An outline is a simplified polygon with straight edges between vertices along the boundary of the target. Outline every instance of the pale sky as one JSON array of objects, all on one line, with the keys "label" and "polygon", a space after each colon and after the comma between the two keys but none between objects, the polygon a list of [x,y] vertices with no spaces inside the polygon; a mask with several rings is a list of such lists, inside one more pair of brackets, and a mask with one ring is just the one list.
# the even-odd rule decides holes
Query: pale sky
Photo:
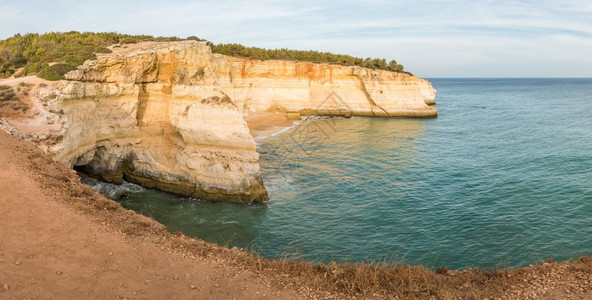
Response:
[{"label": "pale sky", "polygon": [[592,77],[592,1],[563,0],[559,1],[452,0],[410,1],[362,0],[320,1],[241,1],[219,0],[214,1],[164,0],[127,1],[123,0],[84,1],[74,0],[0,0],[0,40],[18,33],[58,31],[116,31],[122,33],[186,37],[192,35],[218,43],[235,42],[250,46],[327,51],[363,57],[395,59],[410,71],[423,77]]}]

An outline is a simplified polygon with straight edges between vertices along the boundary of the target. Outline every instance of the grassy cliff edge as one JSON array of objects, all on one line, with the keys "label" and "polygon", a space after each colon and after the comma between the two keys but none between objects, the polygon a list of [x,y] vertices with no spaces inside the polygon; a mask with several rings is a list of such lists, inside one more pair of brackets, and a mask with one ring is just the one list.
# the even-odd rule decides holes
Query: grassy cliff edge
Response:
[{"label": "grassy cliff edge", "polygon": [[[184,39],[176,37],[156,37],[148,35],[131,35],[112,32],[100,32],[98,33],[69,31],[71,32],[52,32],[43,34],[29,33],[24,35],[18,34],[5,40],[0,40],[0,79],[13,75],[17,77],[33,74],[47,80],[58,80],[63,79],[64,74],[80,65],[85,61],[95,59],[97,53],[112,53],[108,46],[120,47],[125,44],[131,44],[146,41],[170,41],[191,40],[206,41],[195,36],[191,36]],[[387,63],[386,59],[358,58],[352,56],[325,52],[282,49],[266,49],[254,47],[248,47],[238,44],[215,44],[208,42],[212,49],[212,52],[232,56],[263,60],[287,60],[355,66],[399,72],[404,72],[404,67],[393,60]]]}]

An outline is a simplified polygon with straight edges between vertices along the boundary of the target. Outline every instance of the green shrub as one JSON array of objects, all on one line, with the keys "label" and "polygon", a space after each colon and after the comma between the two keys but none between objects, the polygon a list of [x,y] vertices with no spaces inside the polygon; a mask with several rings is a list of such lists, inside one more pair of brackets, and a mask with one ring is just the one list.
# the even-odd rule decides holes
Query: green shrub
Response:
[{"label": "green shrub", "polygon": [[[70,66],[78,66],[83,64],[87,59],[86,59],[83,57],[74,57],[70,56],[65,58],[65,63]],[[93,58],[88,58],[91,59]]]},{"label": "green shrub", "polygon": [[253,47],[247,47],[240,44],[232,43],[230,44],[211,44],[212,52],[232,56],[242,57],[263,60],[271,60],[269,59],[280,60],[303,61],[318,63],[326,63],[350,66],[359,66],[374,69],[378,69],[399,72],[403,72],[403,66],[398,64],[393,60],[387,66],[386,59],[374,59],[368,58],[364,59],[347,55],[328,53],[329,52],[308,51],[284,49],[268,49]]},{"label": "green shrub", "polygon": [[112,50],[109,49],[104,47],[100,47],[95,50],[95,53],[103,53],[105,54],[112,53]]},{"label": "green shrub", "polygon": [[76,68],[67,64],[56,64],[51,66],[40,71],[37,75],[41,78],[52,81],[59,80],[63,78],[63,75],[72,70],[76,69]]},{"label": "green shrub", "polygon": [[[17,34],[12,37],[5,40],[0,40],[0,78],[7,77],[15,73],[16,68],[24,67],[23,71],[19,72],[18,76],[21,76],[39,73],[49,67],[48,64],[53,62],[64,63],[74,67],[78,66],[87,60],[96,58],[95,53],[109,53],[112,51],[105,47],[116,44],[123,40],[127,42],[133,41],[154,40],[154,37],[143,35],[136,36],[114,33],[83,33],[72,31],[71,32],[59,33],[52,32],[40,35],[32,33],[23,35]],[[50,69],[44,72],[47,73],[52,73]]]},{"label": "green shrub", "polygon": [[201,39],[196,36],[190,36],[186,38],[186,40],[190,40],[201,41],[206,41],[203,39]]},{"label": "green shrub", "polygon": [[19,74],[15,75],[15,77],[19,77],[24,76],[31,74],[35,74],[40,71],[44,69],[49,67],[49,64],[45,63],[35,62],[37,63],[33,63],[29,64],[25,67],[23,69]]},{"label": "green shrub", "polygon": [[125,38],[121,40],[120,39],[120,44],[137,44],[138,42],[138,40],[134,38]]},{"label": "green shrub", "polygon": [[[42,34],[31,33],[23,35],[17,34],[5,40],[0,40],[0,79],[13,75],[18,68],[24,67],[22,71],[15,75],[22,76],[33,74],[50,78],[56,78],[56,74],[64,74],[66,69],[73,69],[87,60],[96,59],[96,53],[111,53],[107,46],[119,47],[126,44],[133,44],[143,41],[179,41],[184,39],[177,37],[155,37],[148,35],[130,35],[111,32],[102,32],[96,33],[71,31],[63,33],[53,32]],[[248,47],[238,44],[213,44],[207,40],[207,45],[212,46],[212,52],[234,56],[264,60],[275,59],[360,66],[375,69],[382,69],[397,72],[405,72],[403,66],[393,61],[387,64],[385,59],[358,58],[347,55],[334,54],[325,52],[282,49],[267,49],[252,47]],[[186,40],[206,41],[195,36],[189,36]],[[48,63],[57,63],[62,66],[56,67],[49,67]]]}]

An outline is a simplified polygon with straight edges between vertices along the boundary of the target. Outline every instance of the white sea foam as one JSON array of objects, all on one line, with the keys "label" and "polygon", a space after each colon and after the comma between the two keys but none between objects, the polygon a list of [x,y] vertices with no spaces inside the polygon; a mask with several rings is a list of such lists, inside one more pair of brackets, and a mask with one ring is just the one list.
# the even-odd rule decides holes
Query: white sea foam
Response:
[{"label": "white sea foam", "polygon": [[125,182],[120,185],[99,181],[94,181],[88,184],[98,192],[112,199],[117,199],[123,195],[133,193],[139,193],[145,191],[145,188],[135,184],[129,182]]}]

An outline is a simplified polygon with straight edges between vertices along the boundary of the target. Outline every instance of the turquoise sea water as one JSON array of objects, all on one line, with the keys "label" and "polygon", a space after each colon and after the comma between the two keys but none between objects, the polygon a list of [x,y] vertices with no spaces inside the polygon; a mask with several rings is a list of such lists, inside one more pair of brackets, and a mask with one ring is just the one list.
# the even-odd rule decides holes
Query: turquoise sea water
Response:
[{"label": "turquoise sea water", "polygon": [[253,206],[183,199],[128,184],[118,187],[101,183],[97,187],[126,207],[150,216],[163,223],[171,230],[229,246],[249,247],[267,257],[287,257],[318,261],[385,261],[462,268],[476,266],[484,268],[524,266],[547,258],[568,259],[592,252],[592,79],[431,79],[437,91],[438,119],[388,119],[355,117],[350,119],[323,119],[307,122],[282,134],[263,140],[259,146],[263,179],[272,196],[269,204]]}]

